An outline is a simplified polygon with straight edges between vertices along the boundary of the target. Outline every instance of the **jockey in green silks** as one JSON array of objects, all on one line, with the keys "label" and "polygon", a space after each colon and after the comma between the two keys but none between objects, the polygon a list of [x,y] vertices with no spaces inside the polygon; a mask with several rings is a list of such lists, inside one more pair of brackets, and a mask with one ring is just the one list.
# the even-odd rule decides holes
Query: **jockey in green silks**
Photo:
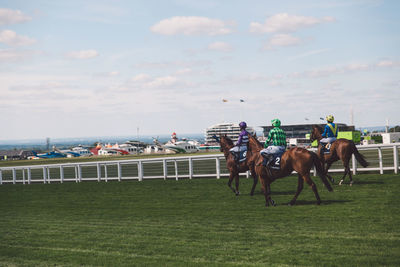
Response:
[{"label": "jockey in green silks", "polygon": [[260,153],[264,158],[263,166],[268,166],[269,164],[273,159],[274,154],[285,152],[287,143],[286,142],[286,133],[280,128],[281,122],[279,119],[273,119],[271,122],[274,127],[274,128],[270,130],[266,141],[264,145],[264,149],[260,151]]}]

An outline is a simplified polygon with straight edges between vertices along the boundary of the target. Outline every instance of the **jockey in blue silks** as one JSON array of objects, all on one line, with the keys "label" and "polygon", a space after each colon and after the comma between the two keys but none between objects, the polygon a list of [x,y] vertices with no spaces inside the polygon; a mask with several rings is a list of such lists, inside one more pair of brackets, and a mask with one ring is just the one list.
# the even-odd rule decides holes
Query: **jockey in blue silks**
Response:
[{"label": "jockey in blue silks", "polygon": [[238,161],[241,152],[247,151],[247,147],[249,142],[249,134],[246,129],[248,127],[247,126],[246,122],[243,121],[239,123],[239,126],[241,131],[239,135],[239,137],[234,147],[230,149],[230,152],[235,156],[235,160]]},{"label": "jockey in blue silks", "polygon": [[324,129],[324,133],[323,131],[322,136],[323,137],[320,141],[321,146],[322,144],[322,148],[323,150],[328,143],[328,148],[329,149],[331,143],[332,143],[337,139],[338,129],[336,124],[332,122],[334,121],[334,115],[329,115],[326,117],[327,123],[327,124]]}]

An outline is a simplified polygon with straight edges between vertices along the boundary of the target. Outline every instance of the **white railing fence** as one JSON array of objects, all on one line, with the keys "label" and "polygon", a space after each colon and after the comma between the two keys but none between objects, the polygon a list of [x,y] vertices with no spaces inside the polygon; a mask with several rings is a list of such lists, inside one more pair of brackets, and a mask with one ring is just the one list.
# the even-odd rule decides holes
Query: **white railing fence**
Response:
[{"label": "white railing fence", "polygon": [[[60,183],[72,181],[76,182],[89,181],[109,181],[136,180],[141,181],[145,179],[172,179],[212,177],[218,178],[229,176],[224,156],[221,154],[207,155],[170,157],[113,161],[85,162],[60,164],[37,165],[8,167],[0,168],[0,184],[10,183],[14,184],[18,183],[29,184],[38,182],[43,183],[60,182]],[[382,145],[357,146],[359,150],[367,159],[371,164],[368,168],[359,167],[353,154],[351,169],[354,176],[358,172],[378,172],[382,174],[386,171],[392,171],[397,174],[399,171],[399,153],[400,143]],[[343,172],[344,170],[340,161],[331,166],[330,172]],[[241,175],[250,176],[248,172]],[[316,175],[315,168],[312,175]]]}]

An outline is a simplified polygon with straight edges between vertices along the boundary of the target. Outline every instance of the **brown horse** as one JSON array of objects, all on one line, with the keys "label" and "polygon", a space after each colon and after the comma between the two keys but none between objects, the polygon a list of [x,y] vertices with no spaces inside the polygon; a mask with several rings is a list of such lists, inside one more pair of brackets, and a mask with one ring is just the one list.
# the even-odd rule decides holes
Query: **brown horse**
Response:
[{"label": "brown horse", "polygon": [[[338,139],[330,145],[330,154],[322,154],[321,150],[322,148],[319,142],[322,138],[322,133],[323,131],[321,127],[317,125],[312,125],[312,132],[310,136],[311,141],[318,140],[318,155],[323,164],[325,170],[324,172],[327,177],[333,182],[334,182],[333,178],[329,175],[328,176],[328,171],[332,164],[340,159],[343,163],[345,171],[343,176],[339,183],[340,186],[343,182],[348,173],[350,181],[350,187],[353,183],[349,162],[353,153],[357,160],[363,167],[367,167],[369,164],[364,157],[358,150],[353,141],[345,139]],[[326,167],[324,166],[326,162]]]},{"label": "brown horse", "polygon": [[280,170],[271,170],[262,165],[263,159],[259,151],[263,149],[263,145],[254,137],[250,135],[249,140],[249,150],[254,154],[255,166],[255,171],[259,178],[265,197],[267,207],[270,203],[275,206],[275,202],[271,199],[270,184],[277,179],[288,176],[295,170],[298,174],[298,184],[297,191],[288,205],[295,205],[296,200],[303,188],[304,181],[310,186],[317,200],[318,206],[321,202],[315,183],[311,180],[310,173],[311,168],[315,166],[318,174],[329,191],[333,191],[332,187],[324,174],[322,164],[315,153],[299,147],[295,147],[288,150],[282,155],[281,160]]},{"label": "brown horse", "polygon": [[[226,160],[226,165],[228,170],[230,174],[228,184],[229,188],[237,195],[240,195],[239,188],[239,173],[245,172],[250,170],[251,174],[253,178],[253,185],[251,190],[250,195],[253,195],[258,180],[254,170],[254,161],[251,160],[252,156],[252,153],[248,151],[246,155],[246,161],[241,162],[238,164],[235,160],[233,154],[229,151],[234,145],[232,140],[225,135],[219,138],[221,152],[223,152]],[[236,191],[232,186],[232,184],[234,177],[235,179]]]}]

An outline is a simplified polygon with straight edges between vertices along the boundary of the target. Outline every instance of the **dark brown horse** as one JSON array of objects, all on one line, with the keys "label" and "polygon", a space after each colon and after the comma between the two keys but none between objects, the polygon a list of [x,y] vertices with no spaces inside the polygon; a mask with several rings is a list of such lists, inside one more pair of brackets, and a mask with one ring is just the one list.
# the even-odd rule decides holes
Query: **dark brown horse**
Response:
[{"label": "dark brown horse", "polygon": [[254,137],[250,135],[249,140],[249,150],[254,154],[255,167],[255,171],[260,180],[260,181],[265,197],[267,207],[270,202],[273,206],[275,204],[271,197],[270,184],[277,179],[285,177],[289,175],[295,170],[298,174],[298,184],[297,191],[288,205],[295,205],[296,200],[303,188],[304,181],[309,185],[314,193],[317,200],[318,206],[321,202],[315,183],[311,180],[310,173],[311,168],[315,166],[318,174],[329,191],[333,191],[332,187],[324,174],[322,164],[315,153],[299,147],[295,147],[288,150],[282,155],[281,160],[280,170],[270,170],[262,165],[263,158],[260,154],[260,150],[263,149],[263,145]]},{"label": "dark brown horse", "polygon": [[322,154],[321,150],[322,148],[319,142],[322,138],[322,133],[323,131],[321,127],[317,125],[312,125],[312,132],[310,136],[311,141],[318,140],[318,155],[323,164],[324,168],[324,172],[327,177],[333,182],[334,182],[333,178],[328,174],[328,170],[335,161],[342,160],[344,167],[345,171],[343,176],[339,183],[340,186],[343,182],[348,173],[350,181],[350,187],[353,183],[352,176],[349,163],[351,158],[352,154],[354,154],[356,159],[363,167],[367,167],[369,164],[365,159],[363,155],[359,153],[359,152],[353,141],[345,139],[338,139],[330,145],[330,154]]},{"label": "dark brown horse", "polygon": [[[230,138],[224,135],[219,138],[221,152],[223,152],[226,160],[226,165],[228,170],[230,174],[228,184],[229,188],[237,195],[240,195],[239,188],[239,173],[245,172],[250,170],[251,174],[253,178],[253,185],[251,190],[250,195],[253,195],[258,180],[254,170],[254,161],[251,160],[252,156],[252,153],[248,151],[246,155],[246,161],[241,162],[238,164],[235,160],[233,155],[229,150],[234,146],[233,142]],[[236,189],[232,187],[232,182],[235,177],[235,183]]]}]

